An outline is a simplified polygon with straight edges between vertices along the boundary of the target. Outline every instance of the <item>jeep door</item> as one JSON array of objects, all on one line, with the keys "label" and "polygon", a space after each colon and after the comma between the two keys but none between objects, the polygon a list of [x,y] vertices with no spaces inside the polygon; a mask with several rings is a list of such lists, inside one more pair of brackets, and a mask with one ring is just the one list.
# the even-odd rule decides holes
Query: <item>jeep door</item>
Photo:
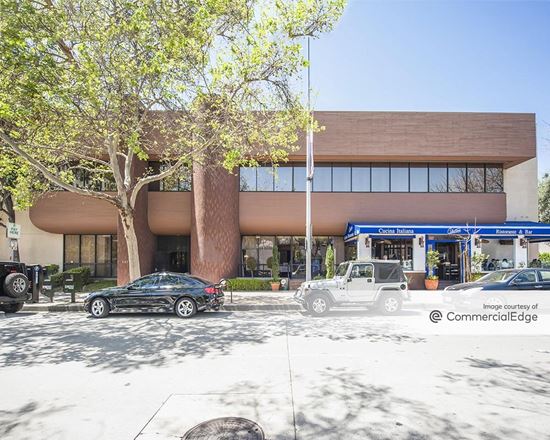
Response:
[{"label": "jeep door", "polygon": [[375,294],[375,289],[374,268],[372,263],[354,263],[351,268],[350,274],[348,278],[347,287],[347,295],[349,301],[360,302],[366,302],[373,301]]}]

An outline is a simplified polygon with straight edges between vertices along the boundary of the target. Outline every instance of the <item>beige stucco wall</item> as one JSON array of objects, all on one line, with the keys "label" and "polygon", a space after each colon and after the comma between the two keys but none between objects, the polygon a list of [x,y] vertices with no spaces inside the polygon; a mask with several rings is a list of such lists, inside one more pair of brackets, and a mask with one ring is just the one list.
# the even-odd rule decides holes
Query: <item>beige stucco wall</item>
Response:
[{"label": "beige stucco wall", "polygon": [[538,199],[537,190],[538,180],[537,159],[535,158],[504,170],[504,190],[507,196],[506,200],[507,216],[507,220],[512,221],[537,221],[538,217]]},{"label": "beige stucco wall", "polygon": [[[21,239],[19,240],[20,254],[21,261],[29,264],[33,263],[45,265],[48,264],[58,264],[61,268],[63,257],[63,235],[50,233],[41,230],[35,227],[30,220],[28,210],[26,211],[18,212],[16,216],[16,222],[21,225]],[[10,255],[9,243],[4,234],[0,234],[0,260],[8,260]]]}]

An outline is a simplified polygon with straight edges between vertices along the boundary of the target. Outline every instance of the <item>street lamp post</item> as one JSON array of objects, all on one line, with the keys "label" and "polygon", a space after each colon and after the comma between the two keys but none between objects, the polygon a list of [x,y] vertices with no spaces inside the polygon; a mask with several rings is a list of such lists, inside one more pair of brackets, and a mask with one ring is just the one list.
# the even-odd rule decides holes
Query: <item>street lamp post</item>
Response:
[{"label": "street lamp post", "polygon": [[311,106],[311,93],[310,70],[310,37],[308,37],[307,44],[308,69],[307,74],[307,81],[308,91],[307,102],[309,117],[308,122],[306,146],[306,241],[306,281],[311,281],[312,253],[312,233],[311,210],[311,197],[313,176],[314,172],[313,151],[313,133],[312,120],[313,118]]}]

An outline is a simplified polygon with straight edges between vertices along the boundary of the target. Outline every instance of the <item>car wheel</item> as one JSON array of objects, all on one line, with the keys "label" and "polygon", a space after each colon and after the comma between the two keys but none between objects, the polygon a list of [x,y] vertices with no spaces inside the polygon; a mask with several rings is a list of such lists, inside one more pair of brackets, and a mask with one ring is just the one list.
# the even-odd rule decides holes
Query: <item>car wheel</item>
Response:
[{"label": "car wheel", "polygon": [[90,304],[90,314],[95,318],[102,318],[106,317],[109,313],[109,306],[106,300],[102,298],[94,298]]},{"label": "car wheel", "polygon": [[0,311],[2,311],[6,313],[16,313],[23,309],[24,303],[19,303],[7,304],[0,306]]},{"label": "car wheel", "polygon": [[402,299],[399,294],[395,293],[387,293],[383,295],[379,303],[379,309],[382,313],[386,315],[390,315],[398,313],[401,309],[402,305]]},{"label": "car wheel", "polygon": [[313,294],[308,300],[308,305],[307,310],[314,316],[324,316],[329,312],[330,308],[330,303],[328,299],[325,295],[321,294]]},{"label": "car wheel", "polygon": [[6,276],[4,283],[4,290],[8,296],[15,298],[23,297],[27,294],[29,287],[29,282],[28,278],[24,275],[20,273],[11,273]]},{"label": "car wheel", "polygon": [[189,318],[197,313],[197,307],[194,301],[190,298],[181,298],[176,302],[175,307],[175,311],[177,315],[181,318]]}]

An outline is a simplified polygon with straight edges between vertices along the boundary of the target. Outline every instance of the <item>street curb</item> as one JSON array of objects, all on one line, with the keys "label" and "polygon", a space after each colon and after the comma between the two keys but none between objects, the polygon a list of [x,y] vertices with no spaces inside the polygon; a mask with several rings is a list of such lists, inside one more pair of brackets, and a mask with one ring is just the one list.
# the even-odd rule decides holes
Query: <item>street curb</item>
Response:
[{"label": "street curb", "polygon": [[[298,304],[225,304],[221,309],[225,311],[303,311],[304,309]],[[26,312],[84,312],[84,308],[82,304],[76,303],[71,304],[25,304],[23,311]],[[405,303],[403,309],[406,310],[432,310],[441,308],[442,304],[440,303],[427,303],[409,304]]]}]

